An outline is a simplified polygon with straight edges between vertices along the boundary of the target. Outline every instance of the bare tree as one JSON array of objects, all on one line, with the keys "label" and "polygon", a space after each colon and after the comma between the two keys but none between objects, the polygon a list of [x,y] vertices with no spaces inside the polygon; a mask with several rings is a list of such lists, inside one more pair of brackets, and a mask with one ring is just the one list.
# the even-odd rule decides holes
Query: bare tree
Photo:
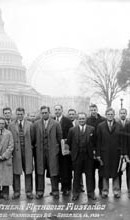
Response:
[{"label": "bare tree", "polygon": [[119,50],[105,49],[104,50],[100,50],[91,57],[86,57],[86,59],[82,61],[82,65],[84,66],[85,70],[82,74],[81,72],[82,78],[82,87],[86,88],[85,87],[87,83],[88,86],[88,81],[90,85],[91,83],[91,90],[92,88],[94,93],[95,92],[104,100],[107,105],[109,108],[112,104],[113,100],[115,100],[122,89],[119,85],[117,81],[117,74],[120,69],[121,61],[121,53]]}]

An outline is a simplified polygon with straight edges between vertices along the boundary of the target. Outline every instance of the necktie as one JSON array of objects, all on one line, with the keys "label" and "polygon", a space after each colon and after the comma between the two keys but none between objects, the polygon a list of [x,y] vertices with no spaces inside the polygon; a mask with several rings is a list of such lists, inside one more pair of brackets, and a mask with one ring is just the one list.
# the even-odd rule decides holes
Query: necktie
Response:
[{"label": "necktie", "polygon": [[45,119],[44,124],[46,130],[47,127],[47,121]]},{"label": "necktie", "polygon": [[81,132],[84,133],[84,126],[82,126]]},{"label": "necktie", "polygon": [[22,121],[20,121],[19,126],[20,129],[22,129]]},{"label": "necktie", "polygon": [[57,122],[59,122],[59,118],[57,116]]},{"label": "necktie", "polygon": [[126,121],[122,120],[122,126],[125,127],[125,122]]},{"label": "necktie", "polygon": [[112,128],[112,122],[110,120],[109,125],[109,129],[111,132]]}]

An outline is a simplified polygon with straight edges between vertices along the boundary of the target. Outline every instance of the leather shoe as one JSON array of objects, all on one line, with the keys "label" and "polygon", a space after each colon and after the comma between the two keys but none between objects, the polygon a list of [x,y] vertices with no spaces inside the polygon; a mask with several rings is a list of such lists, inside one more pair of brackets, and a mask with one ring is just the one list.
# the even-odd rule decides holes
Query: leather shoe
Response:
[{"label": "leather shoe", "polygon": [[9,195],[3,195],[3,199],[5,200],[9,200]]},{"label": "leather shoe", "polygon": [[33,194],[31,193],[26,195],[27,199],[28,199],[32,200],[33,198]]},{"label": "leather shoe", "polygon": [[96,200],[97,199],[95,195],[96,194],[88,194],[88,199]]},{"label": "leather shoe", "polygon": [[57,194],[52,196],[55,198],[53,199],[59,199],[59,195]]},{"label": "leather shoe", "polygon": [[50,193],[51,197],[53,194],[52,190]]},{"label": "leather shoe", "polygon": [[39,194],[37,193],[36,195],[36,199],[41,199],[43,196],[43,194]]},{"label": "leather shoe", "polygon": [[4,198],[3,197],[2,191],[0,191],[0,199]]},{"label": "leather shoe", "polygon": [[119,199],[120,198],[120,194],[114,194],[114,198]]},{"label": "leather shoe", "polygon": [[63,192],[63,196],[69,196],[69,191],[68,190],[64,190]]},{"label": "leather shoe", "polygon": [[81,187],[80,192],[85,192],[84,188],[82,188]]},{"label": "leather shoe", "polygon": [[72,200],[73,201],[74,201],[78,200],[79,196],[80,195],[73,195]]},{"label": "leather shoe", "polygon": [[108,198],[108,195],[107,194],[103,194],[100,196],[104,199]]},{"label": "leather shoe", "polygon": [[18,193],[14,193],[14,195],[12,197],[13,200],[20,198],[20,194]]}]

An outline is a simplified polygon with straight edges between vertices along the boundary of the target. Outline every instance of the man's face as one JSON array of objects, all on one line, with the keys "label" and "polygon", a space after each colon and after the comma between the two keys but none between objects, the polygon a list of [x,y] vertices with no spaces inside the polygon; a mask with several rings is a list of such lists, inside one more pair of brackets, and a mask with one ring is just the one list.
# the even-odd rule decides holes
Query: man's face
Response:
[{"label": "man's face", "polygon": [[111,110],[106,113],[106,117],[108,121],[112,121],[114,119],[115,113]]},{"label": "man's face", "polygon": [[125,120],[127,116],[127,114],[126,110],[122,109],[122,111],[121,109],[119,115],[121,120]]},{"label": "man's face", "polygon": [[41,111],[42,118],[45,120],[48,120],[49,118],[49,112],[47,108],[43,109]]},{"label": "man's face", "polygon": [[90,107],[90,112],[91,116],[96,117],[97,115],[98,110],[97,107]]},{"label": "man's face", "polygon": [[4,110],[3,114],[6,120],[10,120],[12,115],[11,111],[9,110]]},{"label": "man's face", "polygon": [[57,105],[56,107],[55,105],[55,113],[56,117],[60,117],[61,116],[63,111],[62,107]]},{"label": "man's face", "polygon": [[0,130],[4,129],[5,125],[5,121],[2,119],[0,119]]},{"label": "man's face", "polygon": [[18,111],[16,112],[17,120],[18,120],[22,121],[24,118],[24,111]]},{"label": "man's face", "polygon": [[33,123],[35,120],[35,113],[30,113],[29,118]]},{"label": "man's face", "polygon": [[86,123],[86,115],[84,114],[79,114],[78,117],[79,125],[84,126]]},{"label": "man's face", "polygon": [[68,115],[71,121],[74,121],[76,117],[76,115],[75,111],[70,111],[69,110]]}]

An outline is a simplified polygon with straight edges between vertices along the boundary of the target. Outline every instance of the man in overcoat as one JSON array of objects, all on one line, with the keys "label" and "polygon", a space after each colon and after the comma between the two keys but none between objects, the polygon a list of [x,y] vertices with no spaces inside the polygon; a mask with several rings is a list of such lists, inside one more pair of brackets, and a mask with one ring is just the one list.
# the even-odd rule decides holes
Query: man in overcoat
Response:
[{"label": "man in overcoat", "polygon": [[[62,154],[64,153],[60,151],[60,171],[61,189],[62,193],[63,191],[63,196],[68,196],[70,193],[71,188],[72,184],[72,164],[71,157],[69,153],[65,155]],[[65,142],[67,138],[69,129],[72,127],[73,127],[72,121],[63,114],[63,106],[61,105],[55,105],[55,118],[60,124],[62,131],[62,140]]]},{"label": "man in overcoat", "polygon": [[9,125],[9,129],[10,129],[13,135],[14,143],[13,162],[13,188],[14,192],[13,199],[16,199],[20,197],[20,189],[21,191],[20,182],[20,177],[22,173],[23,171],[25,175],[25,189],[26,195],[28,199],[33,199],[32,191],[33,189],[32,173],[33,171],[33,157],[32,153],[31,136],[31,132],[30,134],[31,128],[31,123],[25,119],[25,112],[24,108],[20,108],[22,107],[16,109],[16,120],[15,120]]},{"label": "man in overcoat", "polygon": [[[124,157],[125,158],[127,159],[126,151],[127,145],[127,134],[128,136],[127,130],[127,126],[130,122],[127,117],[127,109],[123,108],[122,107],[119,111],[119,119],[118,121],[120,125],[120,129],[121,141],[122,153]],[[123,172],[120,172],[119,179],[120,187],[121,189],[122,183],[122,176]],[[126,176],[127,178],[127,168],[126,170]],[[127,179],[128,182],[128,178],[125,179]],[[129,195],[130,197],[130,194]]]},{"label": "man in overcoat", "polygon": [[59,198],[59,190],[58,186],[59,182],[59,160],[60,144],[62,136],[62,132],[61,129],[60,124],[50,117],[50,111],[49,107],[45,106],[42,106],[40,110],[41,112],[42,118],[33,123],[32,130],[32,143],[35,148],[36,146],[36,172],[35,170],[36,178],[36,185],[37,183],[36,190],[36,198],[39,199],[43,197],[45,185],[45,171],[46,169],[49,171],[51,182],[52,190],[52,194],[56,200],[57,199]]},{"label": "man in overcoat", "polygon": [[100,163],[96,158],[96,154],[97,140],[96,133],[98,125],[102,122],[106,120],[105,117],[101,116],[98,112],[98,108],[96,104],[91,104],[89,107],[90,115],[91,116],[87,117],[87,124],[93,126],[95,129],[95,142],[94,146],[95,144],[94,156],[95,160],[94,161],[93,178],[94,184],[96,187],[96,169],[98,169],[98,182],[99,194],[101,194],[103,185],[103,180],[102,176],[101,176],[99,171],[100,169]]},{"label": "man in overcoat", "polygon": [[13,181],[12,163],[12,152],[14,147],[14,143],[12,134],[9,130],[5,129],[5,119],[2,117],[0,117],[0,187],[2,187],[0,198],[4,198],[6,201],[9,197],[9,186],[12,185]]},{"label": "man in overcoat", "polygon": [[94,129],[93,127],[86,124],[86,114],[84,113],[79,113],[78,116],[79,125],[76,126],[70,129],[68,134],[67,143],[69,145],[70,149],[73,167],[74,171],[73,190],[73,195],[72,200],[74,201],[78,199],[80,191],[80,182],[82,173],[85,173],[86,179],[87,192],[88,198],[90,198],[94,200],[96,199],[94,192],[94,187],[93,176],[92,172],[94,164],[93,154],[94,144]]},{"label": "man in overcoat", "polygon": [[115,112],[113,108],[108,108],[106,111],[106,119],[108,119],[100,124],[99,125],[97,129],[97,158],[103,162],[103,167],[102,165],[101,170],[103,178],[103,183],[102,196],[103,198],[107,198],[108,197],[109,189],[109,179],[112,178],[113,182],[113,189],[114,197],[116,198],[120,198],[120,193],[119,174],[118,172],[120,157],[122,157],[121,141],[120,132],[120,127],[119,123],[115,121],[114,116],[115,118]]},{"label": "man in overcoat", "polygon": [[130,198],[130,121],[128,122],[127,120],[126,131],[126,140],[127,138],[126,146],[125,150],[124,155],[125,158],[127,163],[126,170],[126,181],[128,193],[128,198]]}]

